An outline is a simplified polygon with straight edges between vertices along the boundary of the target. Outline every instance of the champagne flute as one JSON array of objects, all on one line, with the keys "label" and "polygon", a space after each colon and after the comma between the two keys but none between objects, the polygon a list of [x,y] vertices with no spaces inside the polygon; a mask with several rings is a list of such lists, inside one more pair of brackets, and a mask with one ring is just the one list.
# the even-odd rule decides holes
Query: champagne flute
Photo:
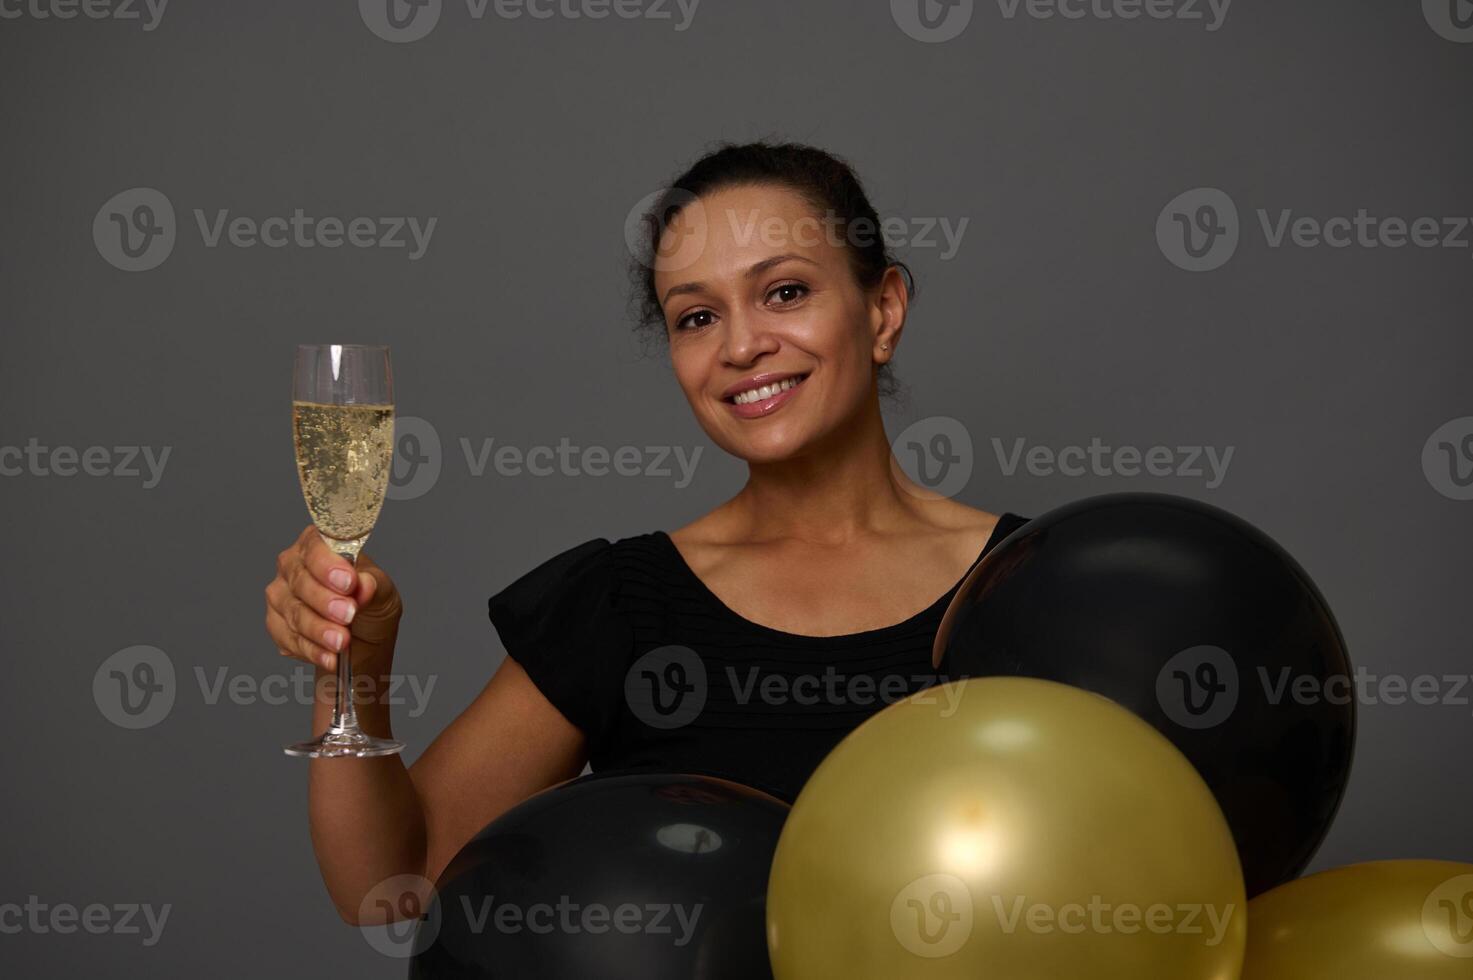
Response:
[{"label": "champagne flute", "polygon": [[[391,363],[387,346],[335,345],[299,345],[295,355],[293,390],[293,430],[298,473],[309,512],[321,537],[334,552],[354,565],[379,516],[392,469],[394,417]],[[398,753],[404,743],[370,736],[359,727],[353,696],[353,681],[349,646],[338,652],[333,717],[327,730],[317,739],[284,747],[288,755],[306,757],[370,757]]]}]

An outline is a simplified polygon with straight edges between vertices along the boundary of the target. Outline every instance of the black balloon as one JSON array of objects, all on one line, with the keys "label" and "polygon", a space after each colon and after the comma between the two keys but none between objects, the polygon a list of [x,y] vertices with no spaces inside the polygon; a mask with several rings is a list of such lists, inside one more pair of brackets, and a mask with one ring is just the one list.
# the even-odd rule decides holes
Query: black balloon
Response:
[{"label": "black balloon", "polygon": [[472,978],[576,980],[756,980],[771,977],[765,938],[765,896],[772,857],[789,806],[741,784],[699,775],[625,772],[591,775],[542,791],[501,816],[464,847],[439,878],[434,898],[418,927],[410,972],[411,980],[468,980]]},{"label": "black balloon", "polygon": [[1304,570],[1268,536],[1226,511],[1178,496],[1130,493],[1087,498],[1033,519],[996,546],[963,583],[938,631],[935,653],[942,676],[1016,675],[1054,680],[1097,692],[1134,711],[1174,742],[1210,785],[1234,833],[1250,897],[1301,873],[1328,831],[1346,786],[1354,743],[1356,712],[1349,664],[1342,636],[1325,601]]}]

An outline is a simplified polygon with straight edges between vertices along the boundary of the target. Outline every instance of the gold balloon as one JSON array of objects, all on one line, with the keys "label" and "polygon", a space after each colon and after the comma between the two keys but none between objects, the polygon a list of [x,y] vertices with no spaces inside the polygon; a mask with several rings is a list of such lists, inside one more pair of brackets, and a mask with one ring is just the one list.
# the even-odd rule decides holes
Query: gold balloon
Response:
[{"label": "gold balloon", "polygon": [[1334,869],[1293,881],[1255,898],[1249,905],[1249,938],[1242,980],[1473,980],[1473,864],[1436,861],[1380,861]]},{"label": "gold balloon", "polygon": [[1094,980],[1238,980],[1246,935],[1244,883],[1232,834],[1208,787],[1174,745],[1132,713],[1099,695],[1050,681],[990,676],[939,685],[898,702],[869,719],[838,745],[813,774],[793,806],[775,853],[768,893],[768,944],[776,980]]}]

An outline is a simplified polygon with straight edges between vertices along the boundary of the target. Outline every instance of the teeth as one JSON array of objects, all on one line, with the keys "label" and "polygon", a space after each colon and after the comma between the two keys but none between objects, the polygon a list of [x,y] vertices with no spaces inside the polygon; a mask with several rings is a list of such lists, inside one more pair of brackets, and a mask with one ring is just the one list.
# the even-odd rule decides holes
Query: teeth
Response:
[{"label": "teeth", "polygon": [[801,379],[797,378],[789,378],[776,383],[749,390],[736,395],[733,400],[737,404],[749,404],[770,398],[777,394],[795,387]]}]

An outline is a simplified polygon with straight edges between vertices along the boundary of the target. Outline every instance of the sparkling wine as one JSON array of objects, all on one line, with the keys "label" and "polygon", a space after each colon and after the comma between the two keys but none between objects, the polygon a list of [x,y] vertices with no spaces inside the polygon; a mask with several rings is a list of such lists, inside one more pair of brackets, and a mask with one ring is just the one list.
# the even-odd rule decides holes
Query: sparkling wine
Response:
[{"label": "sparkling wine", "polygon": [[337,551],[356,555],[372,530],[380,512],[391,472],[393,453],[394,407],[382,404],[323,404],[293,401],[294,437],[298,470],[308,509],[319,531],[334,542]]}]

